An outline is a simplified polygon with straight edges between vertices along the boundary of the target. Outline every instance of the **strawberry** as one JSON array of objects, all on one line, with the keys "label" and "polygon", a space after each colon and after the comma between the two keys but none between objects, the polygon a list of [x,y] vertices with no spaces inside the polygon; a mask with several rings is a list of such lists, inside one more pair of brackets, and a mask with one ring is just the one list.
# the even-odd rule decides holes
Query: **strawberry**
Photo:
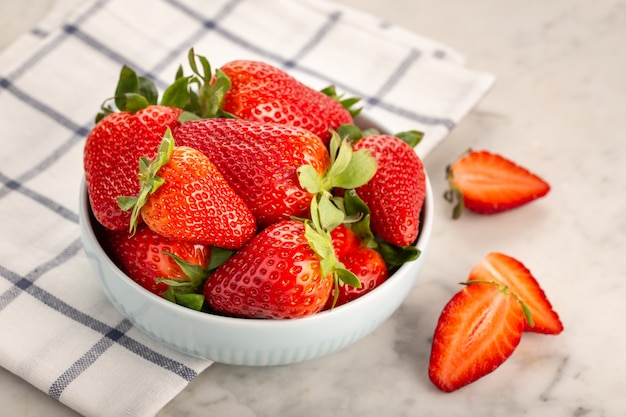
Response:
[{"label": "strawberry", "polygon": [[333,284],[331,274],[323,274],[319,257],[309,243],[305,234],[305,224],[294,219],[272,224],[257,235],[244,247],[219,267],[207,281],[204,290],[205,298],[209,306],[219,312],[239,317],[284,319],[304,317],[320,311],[327,301]]},{"label": "strawberry", "polygon": [[336,307],[358,298],[371,291],[378,286],[388,278],[388,271],[384,260],[380,254],[372,248],[367,247],[354,231],[344,224],[341,224],[331,231],[331,235],[337,258],[344,266],[348,270],[354,273],[360,281],[360,287],[345,284],[336,285],[332,292],[326,304],[325,309]]},{"label": "strawberry", "polygon": [[426,186],[426,178],[422,162],[415,152],[412,146],[396,136],[376,134],[358,139],[354,145],[354,151],[367,149],[377,161],[378,169],[375,175],[370,181],[356,189],[358,195],[367,205],[371,213],[371,228],[373,233],[388,243],[399,246],[411,245],[417,237],[420,225],[420,215],[425,196]]},{"label": "strawberry", "polygon": [[191,300],[196,303],[194,309],[200,309],[203,299],[195,294],[207,276],[211,251],[208,246],[190,242],[177,241],[157,234],[144,224],[139,224],[134,235],[130,236],[127,231],[115,231],[103,229],[100,238],[105,249],[115,263],[133,280],[154,294],[188,306]]},{"label": "strawberry", "polygon": [[450,186],[450,190],[445,193],[446,200],[456,205],[453,211],[453,218],[459,218],[464,207],[473,212],[480,214],[495,214],[521,206],[546,195],[550,189],[550,185],[538,176],[503,156],[485,151],[469,151],[468,153],[447,167],[447,175]]},{"label": "strawberry", "polygon": [[272,224],[257,234],[247,245],[237,252],[215,271],[205,286],[204,293],[208,306],[219,312],[240,317],[286,319],[304,317],[320,311],[326,304],[334,283],[361,287],[359,279],[338,260],[331,233],[344,219],[344,213],[332,203],[328,195],[322,193],[311,200],[310,211],[310,220],[287,220]]},{"label": "strawberry", "polygon": [[254,214],[260,228],[291,217],[307,217],[311,200],[314,194],[303,189],[298,182],[297,169],[303,165],[309,165],[318,175],[323,175],[329,167],[330,163],[328,152],[318,137],[303,129],[275,124],[232,119],[203,119],[185,122],[176,128],[173,134],[178,145],[192,147],[202,152],[214,163],[233,189],[242,197]]},{"label": "strawberry", "polygon": [[126,210],[132,209],[131,222],[131,233],[135,229],[139,216],[154,231],[166,237],[229,249],[240,249],[256,232],[256,223],[252,213],[245,203],[233,190],[211,161],[202,153],[192,148],[181,146],[176,146],[168,128],[155,158],[151,161],[144,157],[140,161],[140,172],[141,188],[138,196],[118,198],[119,206]]},{"label": "strawberry", "polygon": [[158,93],[154,82],[145,77],[139,76],[131,68],[124,66],[121,71],[113,100],[114,106],[106,100],[96,118],[96,124],[88,136],[84,148],[84,165],[85,177],[92,210],[97,220],[104,226],[112,230],[121,230],[128,229],[130,224],[130,213],[122,211],[117,202],[117,197],[121,195],[132,195],[139,192],[138,168],[137,163],[140,157],[153,157],[166,130],[175,127],[183,111],[176,107],[177,102],[169,97],[179,96],[172,93],[173,88],[166,91],[160,105],[157,105]]},{"label": "strawberry", "polygon": [[353,123],[352,114],[339,102],[333,98],[302,83],[280,69],[263,62],[244,60],[235,60],[227,63],[220,68],[231,81],[231,87],[224,95],[222,109],[242,119],[277,123],[300,127],[310,131],[321,138],[324,143],[328,144],[331,136],[329,129],[337,129],[340,125]]},{"label": "strawberry", "polygon": [[127,111],[106,114],[95,126],[88,135],[84,148],[84,164],[85,178],[92,210],[97,220],[106,227],[113,230],[129,229],[130,213],[124,211],[118,206],[117,197],[121,195],[133,195],[139,192],[138,168],[137,162],[141,156],[153,157],[166,129],[171,128],[178,124],[178,118],[182,111],[171,107],[151,105],[134,113]]},{"label": "strawberry", "polygon": [[508,287],[521,298],[532,314],[532,322],[525,321],[525,331],[549,334],[558,334],[562,332],[563,326],[558,315],[553,309],[544,292],[529,270],[519,261],[507,255],[495,251],[486,255],[470,272],[469,280],[481,280],[490,281],[495,280]]},{"label": "strawberry", "polygon": [[443,309],[436,327],[433,340],[429,366],[429,378],[441,391],[450,392],[456,390],[492,372],[511,356],[520,341],[524,327],[525,313],[522,303],[509,289],[495,282],[468,282],[466,287],[454,295]]}]

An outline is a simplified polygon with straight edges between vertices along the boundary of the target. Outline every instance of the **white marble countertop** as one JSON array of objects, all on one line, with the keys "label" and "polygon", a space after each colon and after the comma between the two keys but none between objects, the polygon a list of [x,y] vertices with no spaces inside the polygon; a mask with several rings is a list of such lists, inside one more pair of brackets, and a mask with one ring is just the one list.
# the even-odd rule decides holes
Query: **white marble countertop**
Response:
[{"label": "white marble countertop", "polygon": [[[437,205],[434,233],[425,268],[408,299],[390,320],[364,339],[337,354],[293,366],[252,368],[213,364],[158,414],[162,416],[366,416],[621,416],[626,408],[626,327],[621,320],[626,312],[626,184],[621,169],[626,163],[626,47],[626,2],[622,0],[531,0],[527,1],[465,0],[337,0],[442,42],[467,55],[469,67],[497,75],[496,85],[486,98],[425,161],[436,195],[444,193],[444,167],[468,147],[489,149],[507,156],[543,176],[553,187],[547,197],[518,210],[492,217],[465,215],[458,221],[450,220],[450,209],[441,198]],[[526,334],[513,356],[497,371],[456,393],[442,394],[428,380],[427,371],[431,337],[440,311],[474,263],[492,249],[516,256],[534,272],[564,322],[565,331],[557,337]],[[8,372],[0,368],[0,400],[3,416],[71,416],[75,413]],[[55,4],[53,0],[10,0],[0,3],[0,49],[29,28]]]}]

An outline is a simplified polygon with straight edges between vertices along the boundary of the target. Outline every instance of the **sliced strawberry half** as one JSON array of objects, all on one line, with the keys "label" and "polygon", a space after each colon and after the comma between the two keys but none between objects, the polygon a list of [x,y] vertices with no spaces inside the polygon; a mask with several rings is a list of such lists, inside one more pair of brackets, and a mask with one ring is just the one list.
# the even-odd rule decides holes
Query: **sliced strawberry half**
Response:
[{"label": "sliced strawberry half", "polygon": [[563,326],[558,315],[555,311],[538,282],[527,268],[518,260],[502,253],[493,252],[486,255],[470,272],[469,280],[490,281],[494,280],[509,287],[511,291],[518,295],[531,312],[532,324],[525,320],[525,331],[547,334],[558,334],[562,332]]},{"label": "sliced strawberry half", "polygon": [[494,214],[518,207],[546,195],[550,189],[550,185],[540,177],[503,156],[485,151],[471,151],[446,168],[450,189],[445,195],[447,200],[456,204],[453,213],[453,218],[459,218],[464,207],[478,214]]},{"label": "sliced strawberry half", "polygon": [[521,301],[505,287],[495,282],[468,282],[467,286],[453,296],[441,313],[434,335],[429,366],[429,376],[434,385],[445,392],[454,391],[494,371],[511,355],[519,344],[524,326],[524,310]]}]

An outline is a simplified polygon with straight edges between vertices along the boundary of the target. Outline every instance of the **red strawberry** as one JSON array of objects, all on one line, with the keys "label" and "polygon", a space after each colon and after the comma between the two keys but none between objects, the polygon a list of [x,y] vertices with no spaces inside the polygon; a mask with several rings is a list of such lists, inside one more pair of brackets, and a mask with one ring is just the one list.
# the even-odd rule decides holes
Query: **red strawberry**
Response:
[{"label": "red strawberry", "polygon": [[325,309],[339,306],[358,298],[371,291],[378,286],[388,278],[388,271],[385,263],[381,255],[373,249],[366,247],[361,240],[350,228],[342,224],[331,231],[331,235],[337,258],[347,269],[355,274],[361,283],[360,287],[353,286],[343,283],[339,283],[332,291],[329,299],[326,304]]},{"label": "red strawberry", "polygon": [[133,113],[127,111],[109,114],[97,123],[88,136],[84,148],[84,163],[85,177],[92,210],[97,220],[106,227],[113,230],[121,230],[128,229],[130,222],[130,213],[122,211],[116,202],[119,195],[133,195],[139,193],[138,166],[137,162],[142,155],[149,158],[154,155],[166,129],[176,126],[182,110],[163,106],[150,106]]},{"label": "red strawberry", "polygon": [[130,224],[133,228],[140,214],[145,223],[154,231],[166,237],[230,249],[240,249],[256,232],[256,223],[252,213],[245,203],[232,189],[217,169],[205,155],[194,149],[182,146],[176,147],[169,129],[165,135],[154,160],[141,159],[141,189],[138,197],[124,197],[119,200],[121,208],[134,209]]},{"label": "red strawberry", "polygon": [[223,65],[221,69],[231,81],[231,88],[225,93],[222,109],[243,119],[277,123],[300,127],[310,131],[321,138],[327,145],[331,135],[329,129],[337,129],[340,125],[353,123],[352,115],[340,102],[300,82],[282,70],[263,62],[240,60],[236,60]]},{"label": "red strawberry", "polygon": [[411,245],[415,240],[419,231],[419,218],[425,196],[426,185],[425,172],[421,161],[409,144],[395,136],[385,135],[371,135],[359,139],[354,145],[354,151],[368,149],[378,163],[378,169],[374,177],[364,185],[356,189],[359,196],[369,207],[371,214],[371,228],[373,233],[385,241],[394,245],[403,246]]},{"label": "red strawberry", "polygon": [[492,282],[469,283],[450,300],[441,313],[434,335],[429,366],[429,378],[441,391],[450,392],[456,390],[494,371],[510,356],[520,342],[525,320],[522,304],[507,288]]},{"label": "red strawberry", "polygon": [[[133,280],[151,292],[162,297],[175,299],[177,294],[183,293],[188,294],[196,291],[206,278],[211,250],[208,246],[195,243],[178,241],[164,237],[156,233],[144,224],[140,224],[134,235],[130,236],[127,231],[112,231],[104,228],[101,239],[103,246],[116,264]],[[167,281],[161,280],[175,281],[176,285],[171,287]]]},{"label": "red strawberry", "polygon": [[447,200],[456,203],[453,213],[453,218],[458,218],[461,214],[463,207],[478,214],[494,214],[518,207],[546,195],[551,187],[541,178],[503,156],[485,151],[470,151],[447,168],[447,174],[451,189],[445,194]]},{"label": "red strawberry", "polygon": [[242,197],[254,214],[261,229],[275,222],[288,219],[292,216],[307,217],[313,193],[307,192],[300,186],[296,170],[303,165],[310,165],[319,174],[323,174],[328,168],[330,164],[328,152],[318,137],[303,129],[281,125],[232,119],[202,119],[183,123],[173,133],[177,144],[192,147],[204,153],[216,166],[236,192]]},{"label": "red strawberry", "polygon": [[271,225],[262,231],[214,272],[205,285],[204,294],[207,302],[213,309],[226,314],[242,317],[259,318],[280,318],[284,319],[308,316],[322,310],[328,298],[333,284],[331,274],[323,275],[319,257],[311,247],[305,235],[305,225],[300,221],[288,220]]},{"label": "red strawberry", "polygon": [[501,253],[493,252],[488,254],[470,271],[469,281],[479,280],[490,281],[494,280],[509,287],[511,291],[517,294],[530,311],[533,325],[526,320],[524,330],[534,332],[548,334],[558,334],[562,332],[563,326],[558,315],[553,309],[544,292],[529,270],[520,261]]}]

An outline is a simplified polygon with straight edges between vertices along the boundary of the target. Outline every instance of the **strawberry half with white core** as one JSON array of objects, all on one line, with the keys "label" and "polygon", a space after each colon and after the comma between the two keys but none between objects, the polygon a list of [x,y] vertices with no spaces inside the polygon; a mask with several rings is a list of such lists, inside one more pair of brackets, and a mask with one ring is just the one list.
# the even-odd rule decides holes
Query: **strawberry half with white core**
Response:
[{"label": "strawberry half with white core", "polygon": [[495,214],[519,207],[546,195],[550,189],[550,185],[540,177],[503,156],[486,151],[478,150],[471,150],[447,168],[447,175],[450,187],[444,196],[447,200],[455,205],[453,211],[453,218],[459,218],[464,208],[479,214]]},{"label": "strawberry half with white core", "polygon": [[520,341],[524,327],[525,317],[528,313],[520,299],[507,287],[495,282],[471,281],[452,298],[444,308],[438,321],[433,340],[429,366],[429,376],[434,385],[444,392],[454,391],[492,372],[511,356]]},{"label": "strawberry half with white core", "polygon": [[558,315],[554,310],[543,290],[528,268],[515,258],[498,252],[493,252],[486,255],[470,272],[469,280],[475,280],[496,281],[508,287],[522,299],[532,314],[533,324],[525,321],[525,331],[548,334],[558,334],[562,332],[563,326]]},{"label": "strawberry half with white core", "polygon": [[175,145],[172,135],[168,128],[154,160],[141,158],[139,162],[140,191],[137,196],[123,196],[118,199],[120,206],[125,210],[132,210],[130,232],[134,232],[139,216],[154,231],[169,238],[231,249],[239,249],[256,234],[256,224],[254,216],[243,200],[235,193],[217,169],[205,155],[194,149]]}]

